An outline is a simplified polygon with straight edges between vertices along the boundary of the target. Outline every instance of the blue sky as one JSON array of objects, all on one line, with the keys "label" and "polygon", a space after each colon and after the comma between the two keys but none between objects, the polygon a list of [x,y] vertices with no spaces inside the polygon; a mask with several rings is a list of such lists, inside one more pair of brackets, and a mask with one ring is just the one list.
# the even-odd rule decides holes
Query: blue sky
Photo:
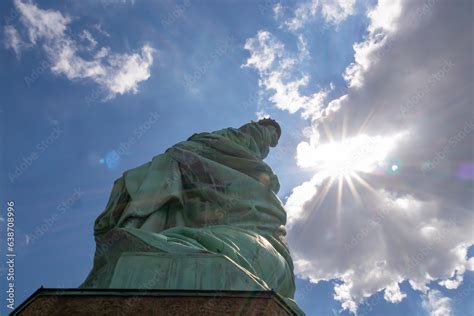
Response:
[{"label": "blue sky", "polygon": [[[126,170],[138,166],[194,133],[242,125],[250,120],[269,115],[281,123],[283,132],[280,144],[266,159],[281,180],[280,196],[289,214],[288,238],[298,275],[296,302],[310,315],[380,315],[473,315],[474,282],[473,235],[473,120],[472,2],[459,0],[456,6],[440,1],[169,1],[28,1],[3,1],[0,5],[2,32],[0,53],[2,174],[0,195],[5,210],[7,201],[15,201],[16,259],[15,285],[16,306],[39,287],[78,287],[90,270],[94,253],[93,222],[105,206],[113,183]],[[1,225],[4,246],[6,211],[2,211]],[[4,263],[2,267],[2,299],[6,288]],[[2,313],[9,311],[2,302]]]}]

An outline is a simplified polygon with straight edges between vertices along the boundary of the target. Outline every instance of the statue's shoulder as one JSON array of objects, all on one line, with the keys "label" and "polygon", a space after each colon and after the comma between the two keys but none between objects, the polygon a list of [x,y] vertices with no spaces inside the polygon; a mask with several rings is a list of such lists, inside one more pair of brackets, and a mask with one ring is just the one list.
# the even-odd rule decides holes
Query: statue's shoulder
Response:
[{"label": "statue's shoulder", "polygon": [[241,131],[239,129],[231,127],[227,127],[229,128],[226,128],[213,132],[213,134],[220,134],[231,133],[238,134],[236,133],[241,133]]},{"label": "statue's shoulder", "polygon": [[239,137],[239,138],[248,136],[247,134],[240,130],[235,128],[229,127],[230,128],[226,128],[219,130],[211,132],[207,132],[195,133],[190,137],[187,139],[190,140],[206,138],[222,138],[220,137],[228,138],[232,138]]}]

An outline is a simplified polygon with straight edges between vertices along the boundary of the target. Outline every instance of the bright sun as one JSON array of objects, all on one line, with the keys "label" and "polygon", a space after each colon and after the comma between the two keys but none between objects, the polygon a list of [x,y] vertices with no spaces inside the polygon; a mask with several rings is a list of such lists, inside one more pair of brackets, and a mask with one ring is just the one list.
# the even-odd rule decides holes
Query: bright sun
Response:
[{"label": "bright sun", "polygon": [[300,167],[307,168],[315,172],[311,179],[293,191],[292,195],[287,201],[286,206],[289,211],[289,222],[301,216],[302,206],[309,201],[307,197],[313,197],[318,191],[317,198],[312,202],[315,210],[321,205],[333,184],[337,182],[336,213],[338,217],[341,209],[344,187],[348,188],[351,194],[357,202],[362,202],[356,183],[375,194],[376,190],[358,173],[372,173],[381,167],[391,173],[398,173],[400,168],[398,163],[387,163],[388,156],[396,147],[401,139],[408,135],[407,131],[399,133],[390,135],[380,135],[370,136],[362,133],[355,136],[336,141],[328,133],[329,142],[321,144],[317,140],[313,142],[303,142],[298,145],[297,152],[297,162]]},{"label": "bright sun", "polygon": [[406,136],[408,132],[402,132],[393,135],[387,136],[378,135],[374,136],[363,134],[341,140],[315,145],[308,143],[301,143],[298,147],[297,159],[299,167],[310,168],[316,172],[314,179],[320,179],[319,182],[327,178],[330,179],[321,193],[322,200],[335,180],[338,180],[338,201],[342,198],[343,183],[347,184],[353,196],[357,199],[360,198],[353,180],[373,192],[375,192],[371,185],[362,178],[358,173],[371,173],[383,166],[387,170],[392,173],[398,172],[400,167],[397,163],[387,164],[386,160],[388,155],[396,146],[400,139]]},{"label": "bright sun", "polygon": [[[372,172],[384,162],[388,154],[395,146],[400,138],[401,138],[407,133],[400,133],[393,136],[369,136],[364,134],[360,134],[354,137],[348,138],[339,142],[332,142],[313,147],[308,144],[304,145],[298,149],[298,162],[300,166],[314,169],[330,177],[350,177],[359,172],[368,173]],[[395,172],[398,168],[397,164],[390,167]]]}]

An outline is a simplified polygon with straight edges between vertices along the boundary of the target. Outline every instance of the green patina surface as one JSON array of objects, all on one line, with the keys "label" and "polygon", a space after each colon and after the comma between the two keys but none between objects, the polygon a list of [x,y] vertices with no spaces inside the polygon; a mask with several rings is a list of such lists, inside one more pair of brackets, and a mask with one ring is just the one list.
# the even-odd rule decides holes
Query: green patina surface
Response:
[{"label": "green patina surface", "polygon": [[276,194],[279,189],[278,178],[263,160],[268,155],[270,147],[276,146],[279,136],[279,127],[276,122],[266,120],[247,124],[237,129],[229,128],[210,133],[195,134],[186,141],[176,144],[148,163],[127,171],[114,184],[107,207],[95,222],[94,233],[97,244],[93,268],[81,288],[118,288],[222,290],[273,290],[286,299],[288,303],[298,310],[293,301],[295,288],[292,260],[285,241],[286,212]]}]

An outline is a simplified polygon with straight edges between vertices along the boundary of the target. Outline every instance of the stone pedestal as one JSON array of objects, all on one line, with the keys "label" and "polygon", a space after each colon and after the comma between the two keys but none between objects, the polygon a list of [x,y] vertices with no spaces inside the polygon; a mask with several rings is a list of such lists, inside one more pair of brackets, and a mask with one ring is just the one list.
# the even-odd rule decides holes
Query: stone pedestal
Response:
[{"label": "stone pedestal", "polygon": [[283,299],[273,291],[232,291],[178,290],[110,289],[54,289],[40,288],[25,301],[13,311],[11,315],[19,315],[23,316],[38,315],[58,316],[69,315],[114,315],[238,315],[297,315],[295,311],[285,303]]}]

